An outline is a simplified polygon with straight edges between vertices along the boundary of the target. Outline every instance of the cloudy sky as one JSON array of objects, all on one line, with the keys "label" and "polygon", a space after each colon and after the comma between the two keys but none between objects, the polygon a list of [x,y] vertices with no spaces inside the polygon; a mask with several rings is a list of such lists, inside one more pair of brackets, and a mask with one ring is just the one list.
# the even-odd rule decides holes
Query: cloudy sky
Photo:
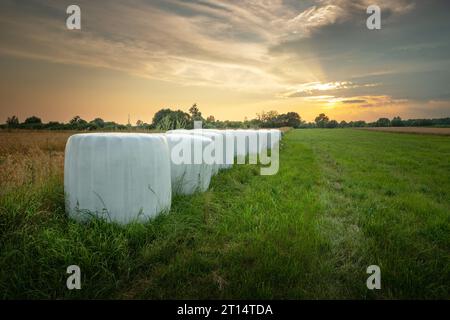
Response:
[{"label": "cloudy sky", "polygon": [[[38,115],[45,121],[68,121],[74,114],[90,120],[97,116],[125,124],[129,113],[133,122],[139,119],[150,122],[154,112],[164,107],[187,109],[196,101],[205,116],[212,115],[221,120],[252,118],[259,112],[273,110],[280,112],[296,111],[306,120],[313,120],[321,111],[338,120],[374,120],[383,116],[409,118],[450,116],[450,1],[446,0],[304,0],[99,0],[93,1],[37,0],[17,1],[1,0],[0,8],[0,122],[15,113],[21,120],[30,115]],[[66,9],[72,3],[81,7],[82,30],[66,30]],[[372,3],[381,7],[382,29],[371,31],[366,28],[366,9]]]}]

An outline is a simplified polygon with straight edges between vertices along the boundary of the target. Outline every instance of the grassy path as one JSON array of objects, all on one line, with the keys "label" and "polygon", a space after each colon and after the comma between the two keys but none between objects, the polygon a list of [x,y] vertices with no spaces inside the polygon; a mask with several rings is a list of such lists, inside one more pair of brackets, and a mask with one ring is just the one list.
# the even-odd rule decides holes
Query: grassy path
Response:
[{"label": "grassy path", "polygon": [[[260,176],[258,168],[251,166],[238,166],[215,177],[210,190],[203,194],[175,199],[171,213],[144,225],[115,226],[98,220],[84,226],[70,221],[64,215],[62,182],[58,179],[50,180],[43,189],[18,191],[0,199],[0,292],[2,297],[67,298],[311,298],[449,298],[450,269],[450,139],[446,137],[407,135],[349,130],[296,130],[288,133],[283,140],[279,173],[274,176]],[[71,264],[80,265],[83,275],[82,290],[74,292],[65,289],[66,267]],[[375,292],[366,289],[366,267],[372,264],[380,265],[382,273],[382,290]]]}]

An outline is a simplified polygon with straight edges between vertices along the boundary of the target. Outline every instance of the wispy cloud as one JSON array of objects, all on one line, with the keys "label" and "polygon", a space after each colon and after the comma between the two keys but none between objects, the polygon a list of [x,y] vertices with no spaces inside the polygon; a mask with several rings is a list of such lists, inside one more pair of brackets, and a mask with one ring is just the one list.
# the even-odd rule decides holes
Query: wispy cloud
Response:
[{"label": "wispy cloud", "polygon": [[348,98],[338,97],[334,97],[328,100],[328,101],[333,103],[336,106],[343,105],[341,106],[347,107],[349,106],[359,108],[371,108],[384,107],[402,104],[404,104],[409,101],[406,99],[396,99],[391,96],[385,95],[371,95],[369,96],[357,96]]},{"label": "wispy cloud", "polygon": [[335,5],[325,5],[323,6],[313,6],[300,13],[293,18],[287,21],[283,21],[282,23],[285,24],[285,29],[288,33],[287,36],[291,37],[307,37],[311,36],[313,32],[317,29],[328,25],[333,24],[342,19],[344,19],[346,14],[345,9]]},{"label": "wispy cloud", "polygon": [[350,99],[348,100],[342,100],[341,102],[344,104],[360,104],[365,103],[368,101],[364,99]]},{"label": "wispy cloud", "polygon": [[349,81],[340,81],[338,82],[330,82],[326,83],[318,82],[313,82],[301,84],[285,92],[280,95],[281,97],[290,98],[320,96],[324,94],[327,94],[331,96],[343,96],[348,95],[347,91],[351,89],[364,88],[375,87],[379,84],[374,83],[364,84],[359,84]]},{"label": "wispy cloud", "polygon": [[[294,79],[278,71],[284,68],[289,57],[270,55],[269,48],[293,37],[309,37],[318,29],[350,18],[348,11],[357,6],[364,6],[366,1],[336,1],[334,5],[327,1],[317,1],[316,5],[302,8],[287,5],[281,0],[220,1],[212,0],[191,1],[171,0],[150,2],[141,0],[105,2],[79,1],[82,11],[83,23],[81,32],[69,32],[64,29],[65,9],[69,1],[50,1],[36,0],[37,4],[48,9],[49,14],[33,14],[12,2],[6,2],[7,11],[15,14],[0,14],[1,29],[9,32],[3,35],[0,53],[64,63],[78,64],[115,69],[139,76],[174,82],[181,84],[228,87],[232,89],[254,91],[269,90],[275,94],[306,80],[298,76]],[[396,12],[404,7],[383,0],[383,5]]]}]

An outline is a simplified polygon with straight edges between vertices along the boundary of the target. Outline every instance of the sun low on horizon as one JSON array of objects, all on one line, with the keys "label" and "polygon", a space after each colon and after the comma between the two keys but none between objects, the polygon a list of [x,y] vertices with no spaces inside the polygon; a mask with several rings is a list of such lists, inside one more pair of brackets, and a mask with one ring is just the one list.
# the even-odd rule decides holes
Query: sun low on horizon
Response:
[{"label": "sun low on horizon", "polygon": [[[336,120],[358,120],[373,121],[381,117],[434,118],[450,116],[450,44],[448,40],[450,2],[442,0],[353,1],[305,0],[256,0],[240,1],[196,0],[72,1],[40,0],[21,2],[7,0],[0,3],[0,122],[15,114],[21,120],[34,114],[46,121],[69,121],[75,114],[89,121],[97,117],[121,123],[140,120],[151,122],[154,113],[163,108],[187,110],[195,102],[205,117],[212,115],[219,120],[236,120],[251,119],[263,111],[296,112],[306,121],[313,121],[318,114],[323,113]],[[367,7],[376,3],[381,10],[381,28],[372,30],[367,27]],[[68,7],[73,3],[80,7],[81,29],[67,29]]]}]

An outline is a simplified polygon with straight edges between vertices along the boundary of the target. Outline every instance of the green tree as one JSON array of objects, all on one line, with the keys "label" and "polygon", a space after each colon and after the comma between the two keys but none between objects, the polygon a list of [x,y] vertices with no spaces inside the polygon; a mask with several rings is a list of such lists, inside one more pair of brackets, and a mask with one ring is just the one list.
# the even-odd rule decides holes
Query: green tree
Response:
[{"label": "green tree", "polygon": [[294,112],[288,112],[285,117],[286,118],[286,122],[284,126],[286,126],[290,127],[297,128],[301,125],[302,121],[302,120],[298,113]]},{"label": "green tree", "polygon": [[89,123],[94,126],[96,127],[94,128],[104,128],[105,126],[105,121],[103,119],[99,118],[96,118]]},{"label": "green tree", "polygon": [[65,129],[65,125],[62,123],[55,121],[51,121],[49,122],[43,126],[45,129],[54,130],[63,130]]},{"label": "green tree", "polygon": [[169,130],[174,129],[173,124],[171,120],[169,115],[165,115],[157,124],[156,127],[158,130],[165,131]]},{"label": "green tree", "polygon": [[154,118],[153,116],[152,126],[156,128],[160,128],[161,131],[163,126],[167,130],[179,128],[187,128],[191,118],[188,114],[180,110],[174,111],[168,108],[162,109],[155,113]]},{"label": "green tree", "polygon": [[41,129],[43,125],[41,119],[35,116],[31,116],[31,117],[25,119],[24,123],[23,124],[24,127],[30,129]]},{"label": "green tree", "polygon": [[391,126],[396,127],[400,127],[404,126],[404,124],[402,120],[399,116],[395,117],[394,117],[391,122]]},{"label": "green tree", "polygon": [[72,129],[76,129],[80,130],[81,129],[85,129],[87,126],[87,121],[83,119],[79,116],[74,116],[69,122],[70,126]]},{"label": "green tree", "polygon": [[194,103],[190,109],[189,107],[189,111],[191,118],[192,121],[203,121],[202,115],[196,103]]},{"label": "green tree", "polygon": [[389,127],[391,124],[389,119],[387,118],[380,118],[376,121],[375,126],[380,127]]},{"label": "green tree", "polygon": [[317,126],[317,127],[321,128],[325,128],[327,125],[329,121],[328,115],[327,117],[324,113],[320,113],[318,117],[315,118],[315,122]]},{"label": "green tree", "polygon": [[277,111],[273,110],[266,112],[263,111],[261,114],[257,114],[257,119],[260,123],[260,127],[271,128],[279,126],[277,124],[280,120],[280,116]]},{"label": "green tree", "polygon": [[336,120],[333,120],[329,121],[326,125],[327,128],[337,128],[339,125],[337,121]]},{"label": "green tree", "polygon": [[356,121],[352,123],[352,127],[363,127],[367,126],[366,122],[362,120],[358,120],[360,121]]},{"label": "green tree", "polygon": [[17,116],[13,115],[13,116],[7,118],[6,123],[8,128],[17,128],[19,125],[19,120]]},{"label": "green tree", "polygon": [[39,118],[35,116],[31,116],[31,117],[25,119],[24,124],[34,124],[32,125],[38,124],[42,124],[42,120]]}]

